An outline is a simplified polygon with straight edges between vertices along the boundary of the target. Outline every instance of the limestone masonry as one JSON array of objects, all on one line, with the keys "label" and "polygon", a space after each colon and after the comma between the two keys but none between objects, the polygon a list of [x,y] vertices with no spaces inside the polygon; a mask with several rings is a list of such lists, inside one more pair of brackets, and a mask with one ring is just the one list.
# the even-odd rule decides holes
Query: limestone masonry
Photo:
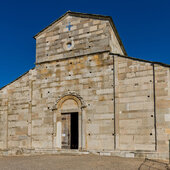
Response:
[{"label": "limestone masonry", "polygon": [[36,35],[36,66],[13,82],[0,89],[0,155],[10,155],[44,153],[59,153],[74,149],[75,152],[84,153],[88,152],[97,153],[104,155],[116,155],[130,157],[143,157],[164,159],[168,159],[170,132],[170,65],[159,63],[128,57],[111,18],[107,16],[70,12],[68,12]]}]

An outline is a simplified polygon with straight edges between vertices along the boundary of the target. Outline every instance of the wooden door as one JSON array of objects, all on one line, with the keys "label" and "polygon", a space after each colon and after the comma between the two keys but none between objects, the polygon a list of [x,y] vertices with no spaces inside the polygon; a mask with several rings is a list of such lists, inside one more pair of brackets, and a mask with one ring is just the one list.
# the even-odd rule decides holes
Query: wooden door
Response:
[{"label": "wooden door", "polygon": [[70,124],[71,118],[71,114],[62,114],[62,149],[70,149],[71,143],[71,128]]}]

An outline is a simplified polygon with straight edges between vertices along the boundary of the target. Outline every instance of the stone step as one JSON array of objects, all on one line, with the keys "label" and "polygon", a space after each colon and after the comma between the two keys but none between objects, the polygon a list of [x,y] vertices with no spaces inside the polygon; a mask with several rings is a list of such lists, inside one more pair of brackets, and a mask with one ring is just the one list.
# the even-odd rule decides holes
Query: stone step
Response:
[{"label": "stone step", "polygon": [[58,154],[63,155],[67,154],[72,155],[76,155],[89,154],[89,152],[87,151],[73,150],[70,149],[66,150],[68,149],[61,150],[47,149],[36,149],[34,152],[38,154],[38,153],[45,154]]}]

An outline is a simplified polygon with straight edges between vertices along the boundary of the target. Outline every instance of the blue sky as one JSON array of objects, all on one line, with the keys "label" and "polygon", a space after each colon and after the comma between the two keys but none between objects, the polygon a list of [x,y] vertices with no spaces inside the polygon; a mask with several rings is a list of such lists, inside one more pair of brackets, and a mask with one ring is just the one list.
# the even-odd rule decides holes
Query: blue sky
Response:
[{"label": "blue sky", "polygon": [[69,10],[71,11],[87,13],[107,15],[112,16],[122,41],[129,56],[170,64],[170,56],[169,52],[170,46],[170,0],[102,0],[74,0],[65,0],[61,1],[53,0],[5,0],[0,3],[0,34],[1,38],[0,45],[0,88],[14,80],[25,72],[34,67],[35,59],[35,41],[32,37],[59,17]]}]

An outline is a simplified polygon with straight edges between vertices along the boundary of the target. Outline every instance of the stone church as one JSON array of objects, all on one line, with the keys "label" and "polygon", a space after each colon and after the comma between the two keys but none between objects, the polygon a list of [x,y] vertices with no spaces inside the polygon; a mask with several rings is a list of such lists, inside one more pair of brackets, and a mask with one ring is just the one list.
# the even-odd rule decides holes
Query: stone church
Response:
[{"label": "stone church", "polygon": [[24,74],[11,83],[0,89],[0,155],[36,154],[69,152],[84,153],[93,153],[103,155],[115,155],[129,157],[143,157],[164,159],[168,159],[168,155],[170,134],[170,65],[156,62],[148,61],[137,58],[128,57],[118,33],[111,17],[99,15],[79,13],[69,11],[62,16],[47,27],[34,36],[36,43],[36,60],[35,67]]}]

